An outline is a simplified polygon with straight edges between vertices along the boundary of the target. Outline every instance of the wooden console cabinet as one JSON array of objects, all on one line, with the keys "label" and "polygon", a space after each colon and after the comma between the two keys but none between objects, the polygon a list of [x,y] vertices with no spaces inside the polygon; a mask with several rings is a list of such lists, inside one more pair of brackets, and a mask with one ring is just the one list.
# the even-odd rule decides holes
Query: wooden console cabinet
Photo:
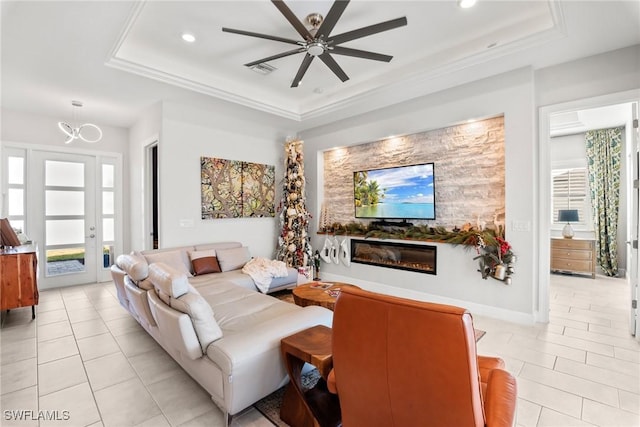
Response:
[{"label": "wooden console cabinet", "polygon": [[38,303],[39,296],[37,284],[37,247],[34,245],[25,245],[7,249],[0,249],[0,311],[8,310],[16,308],[32,306],[32,318],[35,318],[35,307]]},{"label": "wooden console cabinet", "polygon": [[595,279],[596,259],[595,248],[595,240],[579,239],[551,238],[551,270],[576,273],[584,273],[591,274],[592,279]]}]

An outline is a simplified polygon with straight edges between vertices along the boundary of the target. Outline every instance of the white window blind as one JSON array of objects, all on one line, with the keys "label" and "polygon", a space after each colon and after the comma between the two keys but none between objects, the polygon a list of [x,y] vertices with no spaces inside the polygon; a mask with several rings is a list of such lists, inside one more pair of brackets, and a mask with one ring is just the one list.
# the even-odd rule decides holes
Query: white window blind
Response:
[{"label": "white window blind", "polygon": [[583,167],[582,168],[562,169],[553,170],[553,205],[552,220],[554,224],[560,224],[558,221],[558,211],[565,209],[573,209],[578,210],[579,221],[573,225],[586,225],[590,223],[591,214],[590,209],[589,188],[588,184],[587,169]]}]

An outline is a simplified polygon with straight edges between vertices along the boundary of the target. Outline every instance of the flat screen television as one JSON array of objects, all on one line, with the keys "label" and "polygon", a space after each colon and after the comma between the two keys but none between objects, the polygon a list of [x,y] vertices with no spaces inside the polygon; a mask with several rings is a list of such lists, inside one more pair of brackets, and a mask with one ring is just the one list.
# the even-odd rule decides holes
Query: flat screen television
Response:
[{"label": "flat screen television", "polygon": [[436,218],[435,210],[434,163],[425,163],[412,165],[360,171],[354,172],[354,202],[356,218],[383,219],[401,219],[432,220]]}]

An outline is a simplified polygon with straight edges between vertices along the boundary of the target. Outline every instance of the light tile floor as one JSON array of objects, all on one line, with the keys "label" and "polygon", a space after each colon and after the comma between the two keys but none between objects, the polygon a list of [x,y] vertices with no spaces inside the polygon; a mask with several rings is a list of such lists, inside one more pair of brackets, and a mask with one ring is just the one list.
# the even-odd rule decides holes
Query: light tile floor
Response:
[{"label": "light tile floor", "polygon": [[[194,426],[224,426],[223,416],[207,395],[145,332],[118,304],[112,282],[42,291],[36,321],[32,322],[30,309],[11,310],[0,332],[0,405],[2,426]],[[508,370],[517,376],[519,389],[517,425],[524,426],[640,426],[640,344],[628,334],[628,289],[624,280],[599,277],[595,280],[553,274],[551,290],[551,323],[526,326],[478,316],[474,317],[475,326],[488,332],[477,345],[479,354],[500,356],[506,360]],[[251,408],[233,419],[233,427],[268,427],[272,424]],[[37,420],[37,415],[45,413],[61,420]],[[15,420],[21,410],[34,413],[22,413],[23,421]]]}]

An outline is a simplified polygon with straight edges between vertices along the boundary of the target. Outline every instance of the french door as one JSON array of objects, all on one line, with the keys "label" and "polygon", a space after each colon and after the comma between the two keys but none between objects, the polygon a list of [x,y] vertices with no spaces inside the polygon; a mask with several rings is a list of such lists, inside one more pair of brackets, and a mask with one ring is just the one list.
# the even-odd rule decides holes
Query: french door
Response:
[{"label": "french door", "polygon": [[32,239],[38,243],[40,268],[39,287],[46,288],[92,283],[109,280],[108,270],[113,258],[115,235],[115,199],[116,165],[99,161],[98,156],[34,150],[31,156],[29,177],[33,210],[28,214]]}]

